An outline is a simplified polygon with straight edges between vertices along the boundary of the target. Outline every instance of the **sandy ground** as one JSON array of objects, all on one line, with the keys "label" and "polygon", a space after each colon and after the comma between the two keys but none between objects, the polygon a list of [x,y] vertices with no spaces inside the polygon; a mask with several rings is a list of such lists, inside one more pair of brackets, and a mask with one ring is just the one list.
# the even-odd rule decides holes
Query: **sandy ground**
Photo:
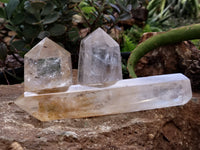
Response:
[{"label": "sandy ground", "polygon": [[41,122],[34,118],[14,104],[15,99],[23,93],[23,84],[19,84],[17,85],[0,85],[0,149],[2,150],[6,149],[17,150],[64,150],[95,150],[99,149],[114,150],[149,150],[153,149],[158,150],[169,150],[173,149],[182,150],[195,150],[200,149],[200,93],[193,93],[193,97],[190,102],[183,106],[153,110],[131,113],[98,117],[79,119],[68,119],[46,122]]}]

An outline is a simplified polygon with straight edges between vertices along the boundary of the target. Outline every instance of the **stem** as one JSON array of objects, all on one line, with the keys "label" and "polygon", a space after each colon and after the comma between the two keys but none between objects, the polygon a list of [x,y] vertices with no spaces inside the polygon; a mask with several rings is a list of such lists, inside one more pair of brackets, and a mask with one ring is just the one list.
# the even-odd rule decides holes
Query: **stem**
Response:
[{"label": "stem", "polygon": [[102,8],[100,8],[101,10],[98,9],[98,7],[93,6],[96,8],[96,9],[98,13],[98,15],[94,21],[93,22],[91,26],[92,30],[91,28],[91,32],[96,28],[96,24],[99,20],[103,12],[102,12]]},{"label": "stem", "polygon": [[16,79],[20,81],[21,80],[22,82],[23,79],[19,77],[17,77],[15,72],[14,71],[13,69],[13,71],[14,73],[12,73],[6,70],[4,70],[5,72]]},{"label": "stem", "polygon": [[9,81],[3,69],[2,72],[4,76],[4,78],[5,78],[8,85],[10,85]]},{"label": "stem", "polygon": [[86,17],[79,6],[77,4],[77,7],[79,11],[78,11],[82,16],[88,27],[90,27],[90,23],[88,21]]},{"label": "stem", "polygon": [[18,56],[17,58],[13,52],[12,55],[21,65],[24,65],[24,63],[18,59]]},{"label": "stem", "polygon": [[139,59],[152,50],[161,46],[167,45],[170,44],[174,44],[183,41],[195,39],[199,39],[200,37],[200,24],[192,24],[194,25],[185,26],[173,29],[163,33],[161,33],[150,38],[138,45],[131,53],[130,57],[129,57],[127,66],[129,73],[130,77],[137,77],[134,70],[135,66],[139,60]]}]

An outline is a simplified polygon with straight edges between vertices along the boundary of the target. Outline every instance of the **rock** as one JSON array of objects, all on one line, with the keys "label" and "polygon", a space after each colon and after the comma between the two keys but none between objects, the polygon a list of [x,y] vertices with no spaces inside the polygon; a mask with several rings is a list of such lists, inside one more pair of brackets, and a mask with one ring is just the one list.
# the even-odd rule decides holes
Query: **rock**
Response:
[{"label": "rock", "polygon": [[11,150],[24,150],[21,145],[17,142],[13,142],[8,149]]},{"label": "rock", "polygon": [[[135,71],[138,77],[146,76],[159,75],[163,74],[176,73],[182,73],[189,77],[191,81],[194,90],[196,88],[200,89],[200,81],[199,83],[200,74],[199,70],[200,66],[200,51],[189,41],[183,41],[183,42],[171,45],[168,45],[160,47],[152,51],[151,51],[141,58],[136,66]],[[144,41],[150,37],[160,33],[155,32],[153,33],[145,33],[142,38],[140,42]]]}]

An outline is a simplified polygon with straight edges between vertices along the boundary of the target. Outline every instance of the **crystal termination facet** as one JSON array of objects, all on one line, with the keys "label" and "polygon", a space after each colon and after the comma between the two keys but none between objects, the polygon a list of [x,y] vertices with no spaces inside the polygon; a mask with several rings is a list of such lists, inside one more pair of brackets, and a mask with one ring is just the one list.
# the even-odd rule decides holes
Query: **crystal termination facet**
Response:
[{"label": "crystal termination facet", "polygon": [[72,75],[71,58],[71,54],[63,48],[54,42],[47,38],[45,38],[40,42],[27,53],[24,60],[25,62],[25,67],[24,72],[25,80],[24,82],[25,92],[30,91],[37,91],[47,89],[57,88],[70,86],[72,83]]},{"label": "crystal termination facet", "polygon": [[81,84],[92,84],[110,82],[116,81],[122,79],[121,58],[119,44],[110,37],[105,31],[100,28],[98,28],[93,32],[81,41],[80,51],[79,55],[78,76],[78,82]]}]

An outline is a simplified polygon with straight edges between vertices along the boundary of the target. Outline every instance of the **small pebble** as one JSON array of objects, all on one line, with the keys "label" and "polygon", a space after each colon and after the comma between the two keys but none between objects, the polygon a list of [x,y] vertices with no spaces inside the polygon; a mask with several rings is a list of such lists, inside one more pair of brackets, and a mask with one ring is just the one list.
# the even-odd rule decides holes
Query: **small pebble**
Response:
[{"label": "small pebble", "polygon": [[9,150],[24,150],[21,145],[17,142],[14,142],[10,145]]}]

